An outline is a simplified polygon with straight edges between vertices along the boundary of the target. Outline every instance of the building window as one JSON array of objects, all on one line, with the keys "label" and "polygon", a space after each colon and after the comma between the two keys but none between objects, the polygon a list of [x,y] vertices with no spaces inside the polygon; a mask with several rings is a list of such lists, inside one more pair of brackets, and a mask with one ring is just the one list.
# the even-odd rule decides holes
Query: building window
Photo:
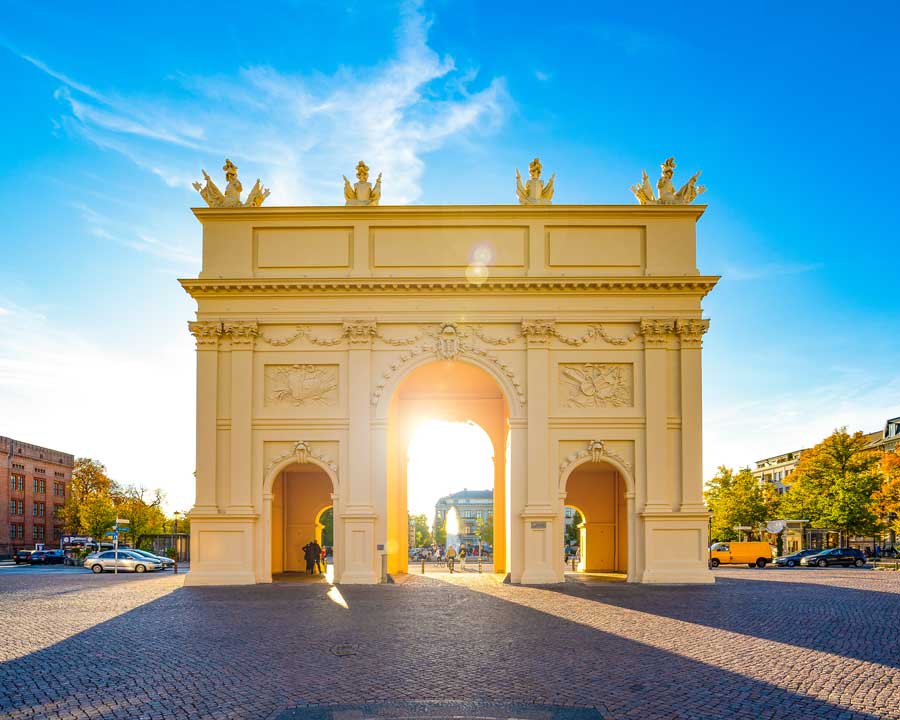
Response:
[{"label": "building window", "polygon": [[53,531],[53,540],[56,541],[60,540],[61,536],[61,527],[57,526],[54,526]]},{"label": "building window", "polygon": [[45,530],[44,526],[40,525],[35,525],[33,528],[33,539],[38,542],[42,542],[45,537]]},{"label": "building window", "polygon": [[35,467],[33,472],[37,474],[45,474],[46,470],[43,468]]},{"label": "building window", "polygon": [[10,475],[10,489],[14,492],[18,491],[20,492],[24,492],[24,484],[25,480],[24,476],[18,475]]},{"label": "building window", "polygon": [[10,532],[10,540],[23,539],[24,531],[24,526],[21,524],[12,524],[9,526]]},{"label": "building window", "polygon": [[65,483],[61,482],[54,482],[54,495],[58,497],[65,497]]},{"label": "building window", "polygon": [[44,495],[46,487],[46,483],[45,479],[41,478],[34,478],[33,482],[34,486],[34,493]]},{"label": "building window", "polygon": [[45,517],[45,502],[33,502],[33,517]]},{"label": "building window", "polygon": [[10,515],[23,515],[24,511],[24,500],[11,499],[9,507],[10,507]]},{"label": "building window", "polygon": [[56,471],[54,473],[57,478],[65,478],[65,474],[64,472]]},{"label": "building window", "polygon": [[14,463],[12,465],[13,469],[24,471],[26,467],[22,464]]}]

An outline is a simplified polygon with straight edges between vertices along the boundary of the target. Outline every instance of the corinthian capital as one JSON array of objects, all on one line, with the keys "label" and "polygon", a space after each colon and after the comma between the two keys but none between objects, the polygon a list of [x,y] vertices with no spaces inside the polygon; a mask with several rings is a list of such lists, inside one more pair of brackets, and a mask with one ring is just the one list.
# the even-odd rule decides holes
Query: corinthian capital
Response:
[{"label": "corinthian capital", "polygon": [[376,325],[375,321],[369,320],[351,320],[343,322],[343,335],[347,337],[350,345],[369,345],[376,334]]},{"label": "corinthian capital", "polygon": [[223,333],[229,337],[233,348],[252,349],[255,343],[255,339],[259,334],[258,322],[254,321],[232,321],[223,323]]},{"label": "corinthian capital", "polygon": [[665,347],[673,335],[675,330],[675,324],[674,320],[659,320],[655,319],[649,320],[641,320],[640,331],[644,338],[645,346]]},{"label": "corinthian capital", "polygon": [[218,344],[219,338],[222,333],[222,324],[218,321],[195,321],[188,323],[189,329],[191,333],[195,338],[197,348],[215,348]]},{"label": "corinthian capital", "polygon": [[677,319],[676,324],[677,332],[680,338],[682,347],[702,347],[702,337],[707,331],[709,327],[709,320],[701,319]]},{"label": "corinthian capital", "polygon": [[523,320],[521,325],[522,329],[522,335],[526,340],[529,345],[543,345],[547,344],[552,336],[556,334],[555,320],[539,319],[535,320]]}]

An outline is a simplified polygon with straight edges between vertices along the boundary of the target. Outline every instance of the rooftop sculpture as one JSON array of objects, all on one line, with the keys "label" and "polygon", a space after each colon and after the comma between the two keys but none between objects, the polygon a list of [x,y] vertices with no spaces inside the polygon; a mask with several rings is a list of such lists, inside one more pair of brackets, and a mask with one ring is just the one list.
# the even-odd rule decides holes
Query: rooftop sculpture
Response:
[{"label": "rooftop sculpture", "polygon": [[529,165],[530,179],[523,185],[518,167],[516,171],[517,186],[516,191],[520,205],[547,205],[551,203],[554,192],[554,185],[555,173],[546,184],[540,178],[542,167],[539,158],[535,158]]},{"label": "rooftop sculpture", "polygon": [[358,182],[351,186],[350,182],[344,175],[343,178],[345,183],[344,192],[347,206],[378,206],[381,194],[381,172],[377,178],[374,187],[368,182],[369,170],[368,166],[361,159],[356,168],[357,174]]},{"label": "rooftop sculpture", "polygon": [[661,166],[661,175],[657,183],[658,198],[654,193],[649,181],[647,172],[643,171],[642,182],[631,187],[631,190],[642,205],[671,205],[690,204],[701,194],[706,190],[705,186],[695,184],[701,173],[700,170],[690,178],[688,182],[676,192],[672,180],[676,166],[674,158],[670,156]]},{"label": "rooftop sculpture", "polygon": [[246,202],[241,200],[242,186],[238,178],[238,169],[231,160],[226,158],[223,168],[227,183],[224,195],[205,170],[201,170],[206,182],[203,186],[198,182],[194,182],[193,187],[198,191],[209,207],[218,208],[260,207],[271,191],[261,185],[258,178],[247,197]]}]

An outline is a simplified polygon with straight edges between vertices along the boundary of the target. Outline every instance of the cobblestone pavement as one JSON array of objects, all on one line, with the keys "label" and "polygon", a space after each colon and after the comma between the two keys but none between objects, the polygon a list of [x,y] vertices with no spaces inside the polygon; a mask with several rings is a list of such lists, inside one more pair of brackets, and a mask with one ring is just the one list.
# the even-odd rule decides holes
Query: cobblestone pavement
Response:
[{"label": "cobblestone pavement", "polygon": [[400,584],[370,587],[305,583],[235,588],[182,588],[183,575],[9,574],[0,579],[0,718],[271,718],[297,705],[428,700],[590,706],[608,718],[900,718],[900,573],[850,569],[718,569],[714,587],[653,587],[585,581],[545,589],[505,585],[489,575],[410,576]]}]

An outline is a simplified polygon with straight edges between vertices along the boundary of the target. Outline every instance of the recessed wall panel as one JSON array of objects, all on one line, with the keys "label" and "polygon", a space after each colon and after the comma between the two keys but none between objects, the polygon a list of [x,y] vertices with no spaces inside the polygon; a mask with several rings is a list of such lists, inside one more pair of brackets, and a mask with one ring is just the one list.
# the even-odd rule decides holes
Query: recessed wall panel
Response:
[{"label": "recessed wall panel", "polygon": [[642,268],[645,264],[645,230],[643,226],[580,226],[574,227],[550,226],[546,228],[547,263],[550,267],[619,268]]},{"label": "recessed wall panel", "polygon": [[260,269],[344,268],[350,267],[352,258],[352,239],[353,229],[349,227],[316,227],[294,228],[258,228],[255,232],[255,266]]},{"label": "recessed wall panel", "polygon": [[493,267],[525,267],[527,258],[528,227],[507,226],[417,227],[374,227],[370,230],[371,248],[371,263],[374,268],[466,267],[475,261]]}]

